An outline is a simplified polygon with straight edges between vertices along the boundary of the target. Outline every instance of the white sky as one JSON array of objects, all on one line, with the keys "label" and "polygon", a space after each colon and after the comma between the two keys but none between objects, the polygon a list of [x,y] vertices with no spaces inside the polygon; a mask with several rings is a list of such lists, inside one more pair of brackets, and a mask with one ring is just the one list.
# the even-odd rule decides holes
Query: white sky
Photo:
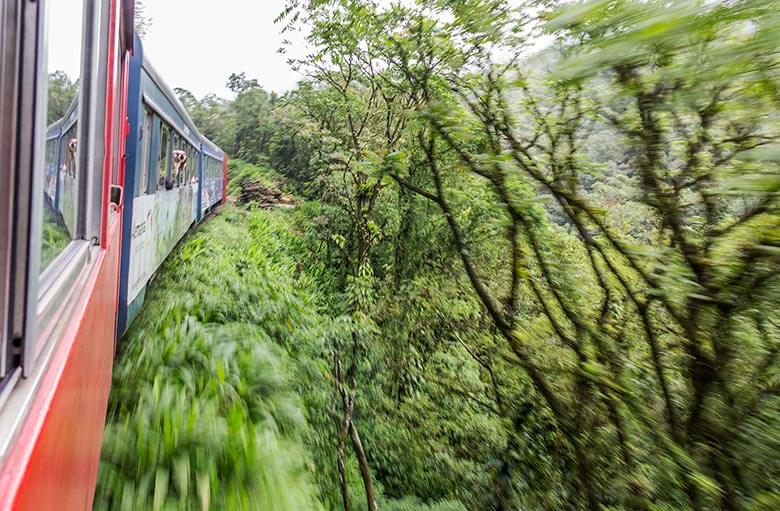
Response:
[{"label": "white sky", "polygon": [[48,46],[48,70],[52,72],[58,70],[65,71],[70,78],[74,80],[79,76],[79,71],[81,55],[82,20],[83,0],[61,0],[47,3],[48,9],[46,19]]},{"label": "white sky", "polygon": [[[225,85],[231,73],[245,72],[248,77],[256,79],[267,90],[281,93],[293,89],[302,76],[291,69],[287,62],[289,57],[304,57],[308,47],[301,32],[281,34],[281,25],[274,24],[274,20],[283,9],[286,0],[145,0],[145,15],[153,21],[144,40],[146,55],[171,88],[179,87],[189,90],[200,98],[211,92],[223,97],[231,96]],[[80,43],[81,7],[85,0],[54,0],[48,2],[49,71],[64,70],[72,78],[77,77],[80,60]],[[288,54],[279,54],[278,50],[286,38],[291,41]]]},{"label": "white sky", "polygon": [[245,72],[248,78],[255,78],[268,91],[283,92],[292,89],[301,77],[288,66],[287,59],[291,56],[277,53],[284,39],[290,39],[299,52],[306,46],[302,34],[281,34],[281,25],[274,24],[274,20],[283,9],[284,0],[145,0],[145,14],[152,19],[152,25],[144,39],[145,53],[171,88],[180,87],[189,90],[199,98],[211,92],[226,98],[231,94],[224,86],[231,73]]}]

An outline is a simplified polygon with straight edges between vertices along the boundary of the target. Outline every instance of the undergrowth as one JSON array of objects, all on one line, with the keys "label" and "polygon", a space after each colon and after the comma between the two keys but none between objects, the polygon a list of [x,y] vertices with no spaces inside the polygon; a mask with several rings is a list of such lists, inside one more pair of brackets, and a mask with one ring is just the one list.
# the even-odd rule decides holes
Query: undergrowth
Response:
[{"label": "undergrowth", "polygon": [[228,184],[228,195],[237,196],[243,187],[250,182],[263,184],[264,186],[274,188],[278,186],[282,180],[280,176],[267,166],[263,165],[255,165],[249,164],[241,160],[234,159],[229,161],[228,166],[229,177]]},{"label": "undergrowth", "polygon": [[301,335],[300,328],[311,322],[304,299],[294,291],[289,263],[272,257],[280,236],[272,235],[269,215],[231,209],[210,221],[182,245],[162,267],[158,278],[150,287],[142,314],[122,341],[115,369],[95,504],[97,510],[223,509],[289,510],[320,509],[308,480],[309,465],[301,441],[306,426],[298,399],[289,379],[288,358],[283,348]]},{"label": "undergrowth", "polygon": [[[205,510],[312,511],[341,508],[331,470],[336,463],[332,425],[331,344],[368,327],[340,311],[343,297],[333,292],[332,271],[308,258],[319,204],[311,201],[293,210],[266,211],[245,206],[230,206],[198,228],[169,257],[148,289],[143,309],[118,347],[94,507],[98,510]],[[457,500],[425,503],[413,496],[397,499],[385,496],[381,482],[376,481],[380,508],[386,511],[466,511]],[[231,195],[236,196],[247,182],[278,182],[269,170],[238,161],[230,163]],[[353,511],[366,511],[357,463],[349,458],[345,466]]]}]

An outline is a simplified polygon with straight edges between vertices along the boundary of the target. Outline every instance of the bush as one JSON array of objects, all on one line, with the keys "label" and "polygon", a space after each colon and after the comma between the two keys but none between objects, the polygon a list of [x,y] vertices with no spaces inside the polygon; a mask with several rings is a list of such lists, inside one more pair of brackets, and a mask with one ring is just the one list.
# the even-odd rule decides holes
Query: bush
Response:
[{"label": "bush", "polygon": [[306,319],[303,303],[294,293],[282,266],[264,257],[257,245],[264,237],[247,237],[248,232],[262,232],[266,226],[261,212],[253,217],[232,210],[208,222],[165,263],[156,282],[151,287],[143,312],[122,342],[115,371],[95,502],[95,509],[231,509],[321,509],[307,480],[308,463],[301,439],[306,427],[298,400],[288,378],[286,353],[280,348]]}]

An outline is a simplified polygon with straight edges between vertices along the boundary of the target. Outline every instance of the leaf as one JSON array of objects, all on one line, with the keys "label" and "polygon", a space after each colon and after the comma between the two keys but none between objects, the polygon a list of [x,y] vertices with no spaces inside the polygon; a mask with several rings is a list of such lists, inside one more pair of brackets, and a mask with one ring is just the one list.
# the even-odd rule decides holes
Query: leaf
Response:
[{"label": "leaf", "polygon": [[153,506],[153,511],[160,511],[162,508],[168,495],[168,489],[169,475],[168,470],[163,467],[159,467],[156,471]]}]

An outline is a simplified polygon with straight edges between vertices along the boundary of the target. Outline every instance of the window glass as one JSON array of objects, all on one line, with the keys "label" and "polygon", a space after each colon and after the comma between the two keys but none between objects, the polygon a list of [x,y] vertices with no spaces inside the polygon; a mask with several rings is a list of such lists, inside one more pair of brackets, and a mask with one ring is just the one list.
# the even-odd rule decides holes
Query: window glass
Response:
[{"label": "window glass", "polygon": [[177,134],[173,134],[172,166],[171,179],[172,177],[173,186],[180,186],[186,157],[182,153],[182,149],[183,145],[181,137]]},{"label": "window glass", "polygon": [[150,193],[149,186],[149,177],[151,161],[152,121],[153,120],[151,111],[147,108],[144,108],[144,116],[143,127],[141,131],[142,145],[141,167],[140,180],[137,187],[136,197],[138,196]]},{"label": "window glass", "polygon": [[186,155],[186,159],[184,167],[184,174],[183,185],[189,185],[191,181],[192,174],[191,172],[193,155],[192,157],[192,147],[189,143],[185,143],[183,149]]},{"label": "window glass", "polygon": [[188,162],[189,167],[188,172],[189,178],[189,182],[193,184],[197,182],[197,161],[198,157],[197,150],[193,146],[189,146],[190,152]]},{"label": "window glass", "polygon": [[47,138],[45,150],[45,157],[44,162],[45,168],[44,191],[44,200],[47,208],[54,209],[57,196],[58,160],[58,137],[50,137],[47,132]]},{"label": "window glass", "polygon": [[170,138],[170,128],[164,124],[161,127],[160,145],[158,155],[158,173],[159,179],[158,184],[158,188],[162,190],[171,189],[173,185],[172,181],[171,183],[168,161]]},{"label": "window glass", "polygon": [[46,69],[48,76],[47,130],[45,136],[45,146],[43,166],[44,188],[42,238],[40,271],[45,271],[58,256],[78,234],[80,174],[79,163],[78,104],[82,46],[82,31],[84,0],[60,0],[46,3]]}]

